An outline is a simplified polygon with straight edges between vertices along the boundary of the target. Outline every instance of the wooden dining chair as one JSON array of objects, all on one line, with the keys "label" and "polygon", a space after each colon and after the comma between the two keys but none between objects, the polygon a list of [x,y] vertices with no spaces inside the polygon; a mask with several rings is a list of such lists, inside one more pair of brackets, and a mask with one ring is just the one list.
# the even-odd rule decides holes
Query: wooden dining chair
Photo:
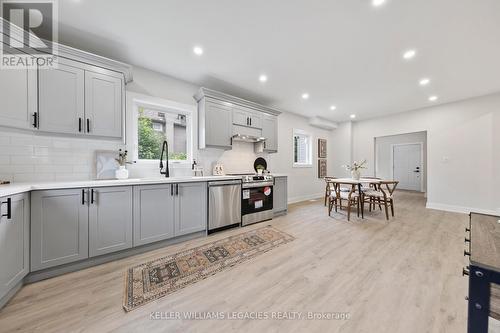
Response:
[{"label": "wooden dining chair", "polygon": [[[328,208],[329,212],[329,216],[331,216],[331,212],[335,207],[335,212],[337,212],[339,207],[340,209],[347,208],[347,220],[350,221],[351,210],[352,206],[357,208],[357,216],[359,217],[360,213],[361,203],[360,199],[361,195],[357,190],[357,186],[356,184],[337,182],[332,179],[333,187],[333,191],[329,197],[329,204]],[[347,202],[347,204],[345,207],[341,204],[343,200]],[[349,191],[342,190],[348,187]]]},{"label": "wooden dining chair", "polygon": [[372,209],[372,205],[375,210],[375,205],[378,204],[380,209],[382,209],[382,205],[384,206],[385,210],[386,219],[389,220],[389,206],[391,209],[391,214],[394,218],[394,201],[393,194],[399,182],[397,181],[386,181],[382,180],[379,184],[374,184],[374,187],[367,190],[363,192],[363,200],[362,204],[369,203],[369,211],[373,210]]},{"label": "wooden dining chair", "polygon": [[324,202],[324,206],[326,206],[331,193],[332,193],[334,184],[331,181],[336,178],[334,177],[324,177],[325,183],[326,183],[325,192]]}]

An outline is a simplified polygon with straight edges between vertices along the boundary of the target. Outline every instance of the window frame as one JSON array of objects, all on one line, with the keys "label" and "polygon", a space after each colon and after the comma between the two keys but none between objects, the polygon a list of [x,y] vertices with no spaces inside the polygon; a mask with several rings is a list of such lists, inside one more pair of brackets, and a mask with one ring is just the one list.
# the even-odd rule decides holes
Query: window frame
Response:
[{"label": "window frame", "polygon": [[[293,168],[311,168],[313,167],[312,156],[313,144],[312,146],[313,139],[312,134],[300,129],[293,129],[292,134],[292,156]],[[306,136],[308,137],[308,141],[307,162],[305,163],[301,163],[295,162],[295,137],[298,135],[302,136]]]},{"label": "window frame", "polygon": [[138,159],[138,116],[140,107],[160,112],[164,112],[182,114],[186,116],[186,150],[187,156],[186,160],[169,160],[169,165],[190,166],[195,158],[193,146],[196,141],[195,134],[193,127],[196,122],[196,106],[184,104],[152,96],[129,92],[127,92],[127,104],[129,112],[126,140],[127,149],[132,152],[131,156],[137,164],[148,165],[154,164],[155,165],[159,164],[159,159],[155,160],[143,159]]}]

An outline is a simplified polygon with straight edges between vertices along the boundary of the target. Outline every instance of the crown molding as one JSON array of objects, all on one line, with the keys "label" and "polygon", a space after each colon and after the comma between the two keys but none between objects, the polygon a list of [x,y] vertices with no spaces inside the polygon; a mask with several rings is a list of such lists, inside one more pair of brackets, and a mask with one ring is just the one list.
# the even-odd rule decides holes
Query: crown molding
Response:
[{"label": "crown molding", "polygon": [[266,106],[237,97],[227,94],[206,88],[202,87],[193,97],[198,102],[203,98],[207,97],[218,100],[222,102],[234,104],[249,108],[261,112],[277,116],[282,113],[282,112],[274,108]]}]

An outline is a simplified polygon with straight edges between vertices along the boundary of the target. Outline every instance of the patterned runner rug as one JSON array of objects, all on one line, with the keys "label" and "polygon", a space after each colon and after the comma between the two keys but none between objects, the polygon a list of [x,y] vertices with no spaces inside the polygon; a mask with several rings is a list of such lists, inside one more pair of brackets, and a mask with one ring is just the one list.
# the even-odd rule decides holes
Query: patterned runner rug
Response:
[{"label": "patterned runner rug", "polygon": [[142,305],[160,298],[221,271],[229,268],[274,248],[294,240],[294,237],[270,226],[267,226],[236,235],[198,247],[138,265],[128,269],[126,276],[124,301],[123,306],[126,311],[130,311]]}]

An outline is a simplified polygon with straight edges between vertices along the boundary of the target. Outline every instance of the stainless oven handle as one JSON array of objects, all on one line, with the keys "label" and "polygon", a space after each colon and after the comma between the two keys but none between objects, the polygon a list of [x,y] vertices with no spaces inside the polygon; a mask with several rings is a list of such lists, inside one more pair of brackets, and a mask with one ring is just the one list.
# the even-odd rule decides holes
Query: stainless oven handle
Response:
[{"label": "stainless oven handle", "polygon": [[256,188],[268,186],[273,186],[273,182],[260,182],[258,183],[243,183],[242,188]]}]

